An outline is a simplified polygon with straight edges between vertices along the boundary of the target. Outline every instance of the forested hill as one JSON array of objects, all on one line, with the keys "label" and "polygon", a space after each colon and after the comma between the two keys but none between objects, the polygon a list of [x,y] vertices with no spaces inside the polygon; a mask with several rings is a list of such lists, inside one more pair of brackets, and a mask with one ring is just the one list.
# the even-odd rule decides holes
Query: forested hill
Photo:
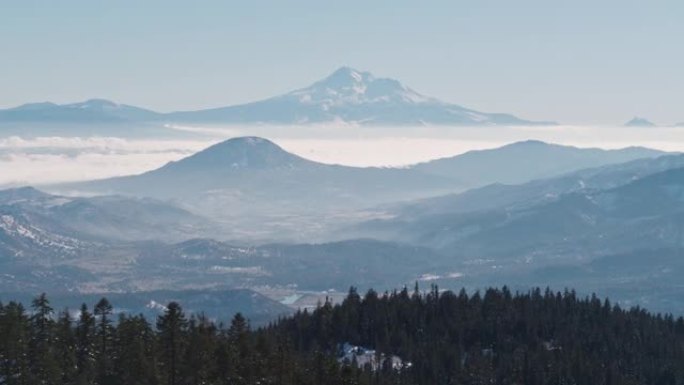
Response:
[{"label": "forested hill", "polygon": [[45,296],[37,297],[28,309],[17,303],[0,305],[0,384],[397,384],[684,384],[684,320],[649,313],[641,309],[624,310],[596,297],[578,298],[574,292],[557,293],[537,290],[522,294],[512,294],[505,287],[474,294],[441,292],[434,288],[428,294],[405,290],[381,295],[371,291],[362,296],[352,290],[342,304],[324,303],[312,312],[303,311],[255,331],[241,315],[235,315],[229,325],[218,325],[202,316],[186,316],[178,303],[171,303],[153,324],[139,316],[122,315],[114,322],[113,305],[103,298],[90,313],[85,305],[73,320],[67,312],[55,313]]}]

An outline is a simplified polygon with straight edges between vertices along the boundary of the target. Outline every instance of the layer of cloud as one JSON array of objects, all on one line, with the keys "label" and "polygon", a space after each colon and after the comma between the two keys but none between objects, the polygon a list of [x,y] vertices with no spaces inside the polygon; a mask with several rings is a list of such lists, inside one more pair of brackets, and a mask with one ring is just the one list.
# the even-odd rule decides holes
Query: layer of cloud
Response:
[{"label": "layer of cloud", "polygon": [[170,161],[179,159],[202,149],[212,143],[205,141],[176,141],[130,140],[115,138],[43,137],[28,140],[18,137],[0,138],[0,186],[39,185],[59,182],[85,180],[140,173],[160,166]]},{"label": "layer of cloud", "polygon": [[470,150],[491,148],[517,141],[531,139],[582,147],[619,148],[631,146],[643,146],[669,151],[684,151],[684,128],[663,127],[648,128],[560,126],[550,127],[408,127],[397,128],[367,127],[276,127],[260,126],[247,128],[223,127],[196,128],[184,127],[186,131],[198,130],[196,137],[187,140],[171,139],[160,140],[105,137],[41,137],[29,139],[15,136],[0,138],[0,187],[24,185],[41,185],[69,181],[86,180],[141,173],[161,166],[168,162],[180,159],[219,141],[232,137],[246,135],[263,136],[273,140],[287,150],[309,159],[327,163],[360,166],[402,166],[437,158],[456,155]]}]

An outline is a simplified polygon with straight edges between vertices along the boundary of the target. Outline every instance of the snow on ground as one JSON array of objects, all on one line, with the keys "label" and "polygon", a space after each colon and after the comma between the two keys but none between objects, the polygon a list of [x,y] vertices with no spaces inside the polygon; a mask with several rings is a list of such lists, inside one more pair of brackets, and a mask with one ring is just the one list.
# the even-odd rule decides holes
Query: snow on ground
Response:
[{"label": "snow on ground", "polygon": [[353,345],[349,343],[345,343],[340,346],[338,362],[350,365],[354,364],[358,367],[370,366],[373,371],[381,369],[384,365],[389,364],[393,370],[400,370],[411,367],[412,363],[401,359],[400,357],[393,355],[380,354],[375,350],[359,346]]}]

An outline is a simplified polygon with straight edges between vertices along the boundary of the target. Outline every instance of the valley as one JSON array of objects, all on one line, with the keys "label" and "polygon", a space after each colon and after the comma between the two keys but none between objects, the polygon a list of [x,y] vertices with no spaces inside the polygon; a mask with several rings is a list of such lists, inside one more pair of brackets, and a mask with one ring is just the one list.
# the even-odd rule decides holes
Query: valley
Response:
[{"label": "valley", "polygon": [[[684,156],[645,149],[604,150],[579,148],[528,141],[402,168],[365,168],[320,164],[292,154],[266,139],[254,136],[226,140],[188,157],[140,175],[41,187],[45,192],[28,187],[0,191],[0,242],[3,270],[0,287],[6,293],[33,293],[44,290],[59,293],[134,293],[138,297],[161,291],[198,291],[212,297],[231,290],[248,290],[290,311],[342,296],[351,285],[364,289],[388,290],[415,286],[474,290],[503,282],[522,290],[532,286],[575,287],[587,293],[609,294],[621,302],[662,310],[684,307],[674,280],[680,270],[682,222],[677,207],[682,201]],[[625,274],[612,275],[605,265],[625,255],[650,255],[660,262],[644,270],[638,257],[624,257]],[[667,286],[670,294],[653,296]],[[641,287],[637,293],[632,288],[637,281]],[[530,167],[540,162],[544,168]]]}]

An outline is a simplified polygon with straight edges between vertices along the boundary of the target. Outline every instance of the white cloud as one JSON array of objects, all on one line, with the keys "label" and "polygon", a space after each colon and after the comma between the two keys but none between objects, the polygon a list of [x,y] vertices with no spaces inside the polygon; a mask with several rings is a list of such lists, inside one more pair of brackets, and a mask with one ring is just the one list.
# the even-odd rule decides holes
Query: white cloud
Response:
[{"label": "white cloud", "polygon": [[240,135],[256,135],[270,138],[287,150],[316,161],[357,166],[400,166],[441,157],[451,156],[475,149],[493,148],[510,142],[531,139],[583,147],[618,148],[637,145],[671,151],[684,151],[684,128],[666,127],[597,127],[575,126],[531,127],[356,127],[347,126],[293,127],[251,126],[238,129],[234,127],[188,128],[183,129],[202,131],[193,140],[179,140],[126,139],[111,137],[43,137],[28,139],[15,136],[0,138],[0,186],[17,185],[37,185],[68,181],[85,180],[140,173],[159,167],[168,162],[182,158],[221,140]]},{"label": "white cloud", "polygon": [[0,138],[0,186],[17,185],[38,185],[58,182],[84,180],[140,173],[160,166],[172,160],[176,160],[200,150],[213,142],[204,141],[176,141],[130,140],[118,138],[95,137],[91,138],[67,137],[47,137],[31,139],[25,139],[18,137]]},{"label": "white cloud", "polygon": [[342,164],[356,166],[404,166],[437,158],[452,156],[471,150],[478,149],[493,148],[503,144],[502,142],[428,138],[413,138],[401,137],[399,138],[341,139],[286,139],[276,140],[284,149],[309,159],[325,163]]}]

